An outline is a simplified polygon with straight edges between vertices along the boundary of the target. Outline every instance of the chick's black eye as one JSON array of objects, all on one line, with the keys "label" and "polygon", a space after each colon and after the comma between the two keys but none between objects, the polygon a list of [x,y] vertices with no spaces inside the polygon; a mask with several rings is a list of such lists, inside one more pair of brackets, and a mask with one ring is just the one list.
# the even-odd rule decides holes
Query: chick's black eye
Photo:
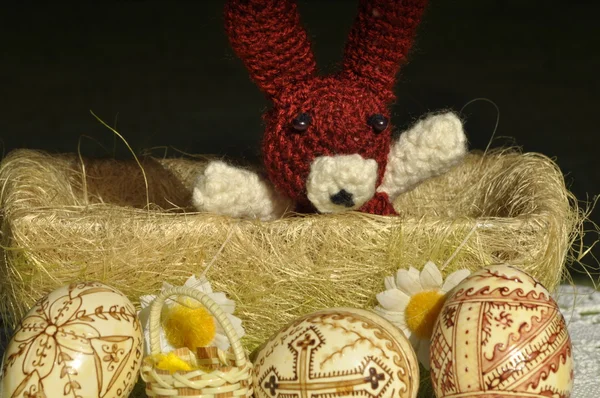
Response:
[{"label": "chick's black eye", "polygon": [[298,132],[302,132],[306,131],[311,123],[312,119],[310,115],[307,113],[300,113],[297,117],[293,119],[292,123],[292,127]]},{"label": "chick's black eye", "polygon": [[375,133],[380,133],[384,131],[388,127],[389,123],[388,119],[383,115],[381,114],[375,114],[369,117],[367,122],[373,129]]}]

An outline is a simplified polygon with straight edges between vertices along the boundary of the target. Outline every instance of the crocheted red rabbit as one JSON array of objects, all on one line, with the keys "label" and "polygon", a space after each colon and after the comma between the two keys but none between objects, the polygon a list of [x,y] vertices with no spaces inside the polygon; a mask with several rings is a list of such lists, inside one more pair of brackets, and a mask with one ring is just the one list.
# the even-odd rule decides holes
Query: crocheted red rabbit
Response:
[{"label": "crocheted red rabbit", "polygon": [[428,178],[445,172],[460,161],[466,152],[466,140],[460,119],[453,113],[432,114],[427,116],[397,138],[393,138],[389,106],[395,99],[393,88],[397,72],[405,59],[427,0],[360,0],[358,16],[349,35],[341,71],[331,76],[317,76],[316,64],[307,35],[300,23],[296,3],[288,0],[228,0],[225,11],[225,25],[232,47],[248,69],[251,77],[274,104],[265,115],[266,127],[263,144],[263,155],[268,181],[247,170],[236,168],[219,161],[209,164],[200,177],[194,192],[194,203],[201,210],[217,212],[233,216],[272,219],[280,216],[293,200],[297,208],[305,211],[334,212],[357,209],[366,212],[384,215],[396,214],[391,202],[395,197]]}]

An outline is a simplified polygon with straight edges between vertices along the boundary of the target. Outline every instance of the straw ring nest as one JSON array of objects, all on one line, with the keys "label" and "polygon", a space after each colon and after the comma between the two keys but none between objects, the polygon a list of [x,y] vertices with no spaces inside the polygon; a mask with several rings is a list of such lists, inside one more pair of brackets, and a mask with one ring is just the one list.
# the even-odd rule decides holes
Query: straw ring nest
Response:
[{"label": "straw ring nest", "polygon": [[[216,290],[223,291],[237,302],[237,314],[246,324],[245,348],[252,349],[283,325],[302,314],[319,309],[341,306],[368,308],[374,305],[375,294],[383,290],[384,277],[409,266],[422,267],[428,259],[441,265],[452,259],[443,270],[444,275],[460,268],[476,269],[485,264],[508,262],[520,265],[552,290],[559,283],[572,241],[580,237],[585,216],[564,184],[564,177],[554,162],[543,155],[507,150],[470,154],[464,163],[445,175],[428,181],[400,197],[395,204],[401,216],[385,217],[354,213],[331,215],[292,216],[268,223],[195,213],[190,207],[191,186],[206,162],[196,159],[143,159],[140,165],[129,161],[83,159],[75,155],[54,155],[28,150],[18,150],[5,157],[0,170],[3,259],[0,274],[0,313],[15,322],[44,294],[72,280],[99,280],[118,288],[136,303],[140,295],[158,292],[164,280],[179,285],[192,274],[205,272]],[[214,257],[211,268],[204,269]]]}]

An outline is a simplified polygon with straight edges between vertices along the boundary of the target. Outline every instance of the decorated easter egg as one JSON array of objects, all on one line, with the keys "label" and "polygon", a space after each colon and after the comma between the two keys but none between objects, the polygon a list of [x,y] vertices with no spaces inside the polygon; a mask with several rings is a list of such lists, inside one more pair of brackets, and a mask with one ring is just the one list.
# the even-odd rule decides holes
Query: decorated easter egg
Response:
[{"label": "decorated easter egg", "polygon": [[417,358],[410,344],[400,330],[378,315],[364,310],[341,308],[312,313],[295,321],[280,331],[258,350],[254,361],[253,378],[255,398],[295,397],[306,398],[352,396],[383,397],[416,397],[419,384],[419,374]]},{"label": "decorated easter egg", "polygon": [[451,292],[437,320],[432,337],[430,353],[431,379],[438,398],[479,397],[546,397],[569,398],[573,383],[573,363],[572,348],[565,322],[555,302],[544,287],[529,275],[513,267],[504,265],[486,267],[468,277]]},{"label": "decorated easter egg", "polygon": [[41,299],[21,321],[8,345],[4,355],[2,366],[3,383],[0,395],[7,398],[22,397],[127,397],[136,382],[142,358],[142,330],[134,306],[123,294],[113,288],[98,282],[83,282],[61,287]]}]

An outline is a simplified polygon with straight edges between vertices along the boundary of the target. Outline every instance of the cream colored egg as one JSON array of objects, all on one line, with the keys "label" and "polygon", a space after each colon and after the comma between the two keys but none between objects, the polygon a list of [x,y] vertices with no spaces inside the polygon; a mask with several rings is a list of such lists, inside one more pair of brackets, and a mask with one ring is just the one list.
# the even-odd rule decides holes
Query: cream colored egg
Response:
[{"label": "cream colored egg", "polygon": [[431,375],[437,398],[480,397],[546,397],[569,398],[573,384],[573,356],[571,343],[564,319],[557,305],[543,286],[527,274],[513,267],[503,265],[483,268],[460,283],[450,294],[437,321],[433,334],[430,353]]},{"label": "cream colored egg", "polygon": [[3,380],[1,394],[3,398],[24,397],[124,397],[128,396],[137,379],[142,357],[142,337],[141,328],[134,306],[123,294],[113,288],[98,282],[84,282],[62,287],[52,292],[40,300],[20,322],[5,352],[2,367]]},{"label": "cream colored egg", "polygon": [[419,370],[416,356],[410,344],[399,329],[378,315],[364,310],[340,308],[318,312],[302,317],[283,329],[258,350],[254,363],[253,381],[256,398],[299,397],[307,398],[353,396],[415,398],[419,384]]}]

